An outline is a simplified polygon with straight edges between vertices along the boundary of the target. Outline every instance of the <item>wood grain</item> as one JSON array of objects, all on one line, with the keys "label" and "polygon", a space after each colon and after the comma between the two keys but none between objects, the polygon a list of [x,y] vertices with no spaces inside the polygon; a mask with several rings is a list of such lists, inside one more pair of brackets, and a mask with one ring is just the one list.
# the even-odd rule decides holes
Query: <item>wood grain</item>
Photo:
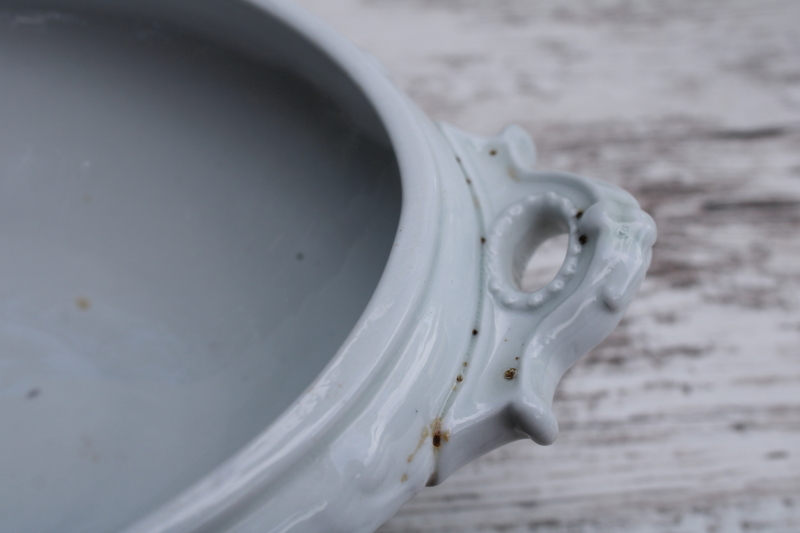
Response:
[{"label": "wood grain", "polygon": [[381,529],[380,533],[517,532],[772,532],[800,532],[800,2],[793,0],[742,1],[576,0],[405,0],[301,0],[304,5],[382,61],[397,83],[431,116],[476,133],[492,134],[511,121],[523,125],[537,141],[541,168],[567,170],[616,183],[631,191],[656,220],[660,232],[649,276],[626,318],[609,339],[576,365],[559,385],[555,405],[562,433],[551,448],[520,441],[479,459],[438,487],[422,491]]}]

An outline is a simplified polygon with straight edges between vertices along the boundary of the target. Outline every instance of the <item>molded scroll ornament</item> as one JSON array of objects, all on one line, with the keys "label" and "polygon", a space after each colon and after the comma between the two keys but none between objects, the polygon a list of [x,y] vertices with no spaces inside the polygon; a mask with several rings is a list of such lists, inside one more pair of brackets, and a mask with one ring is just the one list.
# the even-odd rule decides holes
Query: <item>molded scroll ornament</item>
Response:
[{"label": "molded scroll ornament", "polygon": [[[554,442],[559,428],[551,409],[555,387],[567,369],[608,335],[618,323],[637,292],[650,262],[657,231],[651,217],[641,210],[632,196],[615,186],[565,173],[537,172],[531,168],[536,156],[532,141],[522,129],[512,126],[492,138],[478,138],[446,125],[440,125],[458,157],[483,222],[485,272],[477,338],[458,383],[442,411],[442,429],[449,432],[449,440],[438,449],[437,467],[428,484],[437,484],[461,466],[480,455],[513,440],[526,437],[544,445]],[[528,258],[543,241],[560,234],[568,234],[569,242],[565,259],[555,278],[538,291],[526,292],[520,288],[520,279]]]}]

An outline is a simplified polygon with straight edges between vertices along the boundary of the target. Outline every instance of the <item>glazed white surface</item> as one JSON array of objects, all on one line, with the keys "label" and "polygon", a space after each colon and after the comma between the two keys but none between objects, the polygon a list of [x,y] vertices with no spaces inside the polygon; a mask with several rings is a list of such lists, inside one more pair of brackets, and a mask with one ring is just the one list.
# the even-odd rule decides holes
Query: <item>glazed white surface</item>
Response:
[{"label": "glazed white surface", "polygon": [[[639,211],[635,201],[617,189],[568,175],[533,173],[530,141],[517,129],[493,138],[472,137],[445,127],[445,135],[388,83],[377,65],[314,20],[289,5],[266,2],[260,5],[305,32],[341,65],[375,105],[397,156],[403,184],[403,212],[387,268],[363,315],[323,372],[273,424],[197,483],[127,530],[131,532],[249,531],[373,531],[422,485],[439,482],[461,464],[496,446],[525,434],[546,444],[556,435],[550,406],[556,381],[581,353],[591,348],[615,326],[637,289],[650,260],[649,249],[655,236],[651,219]],[[304,42],[286,46],[287,33],[242,4],[235,7],[207,2],[182,13],[180,4],[124,4],[121,8],[135,13],[152,8],[159,16],[174,17],[258,54],[262,46],[285,44],[265,51],[265,57],[305,73],[351,113],[355,122],[378,143],[385,135],[350,83]],[[567,262],[553,283],[538,293],[525,296],[528,308],[518,307],[517,294],[491,289],[500,271],[492,270],[492,255],[515,255],[516,240],[527,240],[523,215],[536,207],[550,213],[572,238]],[[500,338],[514,328],[514,340],[530,341],[510,375],[506,358],[517,352],[505,350]],[[237,422],[264,415],[255,402],[232,414]],[[309,337],[305,324],[286,333],[288,338],[301,341]],[[533,235],[522,256],[551,231]],[[304,150],[288,149],[288,156],[308,162]],[[223,398],[231,395],[229,383],[214,387]],[[222,401],[205,408],[190,399],[186,403],[201,410],[221,408]],[[535,309],[539,319],[527,319],[518,312]],[[87,300],[77,299],[78,311],[88,311]],[[382,225],[373,221],[359,227],[371,231]],[[177,466],[163,460],[162,475]],[[367,256],[356,267],[379,263]],[[258,302],[270,301],[256,291],[251,297]],[[104,516],[122,520],[112,507]],[[253,388],[265,392],[268,404],[271,386]],[[153,425],[152,439],[165,434]],[[262,361],[255,346],[250,360]],[[108,435],[118,439],[123,433],[109,430]],[[255,368],[254,376],[273,375]],[[316,197],[331,200],[336,191]],[[258,31],[261,23],[274,31]],[[169,445],[187,445],[173,438]],[[335,293],[346,300],[346,290]]]}]

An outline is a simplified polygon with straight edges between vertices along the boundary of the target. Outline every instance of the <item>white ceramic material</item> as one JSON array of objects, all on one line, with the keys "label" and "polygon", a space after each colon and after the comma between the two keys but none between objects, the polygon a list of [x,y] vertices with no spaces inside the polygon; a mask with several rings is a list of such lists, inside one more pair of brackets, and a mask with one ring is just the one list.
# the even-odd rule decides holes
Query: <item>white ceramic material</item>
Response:
[{"label": "white ceramic material", "polygon": [[[548,445],[558,430],[550,407],[555,387],[566,369],[614,329],[644,277],[655,236],[655,225],[628,194],[612,186],[566,174],[534,171],[534,146],[521,130],[512,126],[494,138],[478,138],[429,121],[386,79],[377,63],[294,6],[265,0],[1,0],[0,5],[0,503],[0,531],[169,533],[210,532],[366,532],[374,530],[423,486],[440,482],[461,465],[498,446],[524,436]],[[569,235],[568,256],[549,285],[531,294],[519,288],[524,265],[537,246],[550,236]]]}]

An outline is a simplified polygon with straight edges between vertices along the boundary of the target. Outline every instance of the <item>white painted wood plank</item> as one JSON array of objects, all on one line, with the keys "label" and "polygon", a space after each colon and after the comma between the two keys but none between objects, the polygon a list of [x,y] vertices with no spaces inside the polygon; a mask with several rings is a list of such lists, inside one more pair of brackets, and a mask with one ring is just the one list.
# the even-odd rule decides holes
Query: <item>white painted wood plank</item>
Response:
[{"label": "white painted wood plank", "polygon": [[424,490],[381,529],[381,533],[506,532],[709,532],[754,531],[797,533],[800,527],[800,96],[800,3],[793,0],[660,1],[656,0],[437,0],[300,0],[303,4],[381,60],[395,80],[429,115],[476,133],[492,134],[511,121],[524,125],[538,141],[541,167],[571,171],[617,183],[632,191],[658,222],[659,237],[650,274],[621,327],[566,375],[554,403],[561,427],[560,439],[548,449],[520,441],[490,454],[463,469],[439,487]]}]

